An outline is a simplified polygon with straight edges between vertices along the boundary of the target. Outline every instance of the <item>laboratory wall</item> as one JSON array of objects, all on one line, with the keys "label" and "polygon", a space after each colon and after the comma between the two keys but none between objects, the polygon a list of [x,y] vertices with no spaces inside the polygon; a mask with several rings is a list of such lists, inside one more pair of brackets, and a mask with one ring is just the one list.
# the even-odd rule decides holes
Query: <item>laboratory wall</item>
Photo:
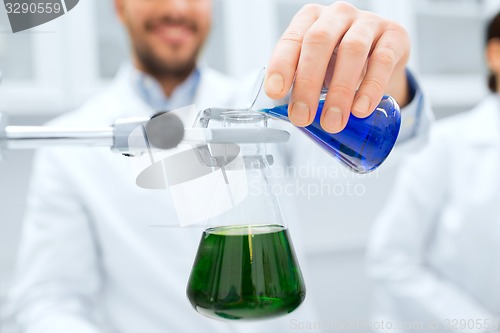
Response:
[{"label": "laboratory wall", "polygon": [[[3,74],[0,90],[0,111],[8,115],[11,124],[36,125],[80,106],[91,96],[108,85],[122,63],[128,60],[129,47],[126,36],[113,12],[112,0],[82,0],[71,12],[47,24],[15,35],[10,32],[6,12],[0,7],[0,70]],[[365,273],[365,248],[373,222],[390,192],[401,159],[395,158],[373,174],[363,177],[354,176],[341,167],[330,176],[331,183],[344,184],[328,195],[313,195],[308,199],[299,215],[304,246],[301,256],[307,260],[307,282],[309,294],[316,304],[320,320],[333,322],[369,320],[372,283]],[[466,0],[359,0],[350,2],[362,8],[375,11],[400,22],[408,29],[413,43],[410,65],[429,97],[438,120],[466,110],[476,104],[487,92],[483,48],[483,32],[485,20],[492,11],[496,1]],[[201,59],[216,69],[233,76],[245,76],[265,66],[275,43],[296,11],[309,1],[301,0],[214,0],[214,17],[212,34]],[[33,151],[7,151],[0,162],[0,317],[4,308],[2,302],[13,281],[16,253],[20,235],[33,156]],[[7,317],[0,321],[0,333],[13,333],[17,331]],[[338,329],[339,332],[366,331],[353,329]],[[358,191],[348,194],[348,186]],[[323,5],[333,1],[317,0]]]}]

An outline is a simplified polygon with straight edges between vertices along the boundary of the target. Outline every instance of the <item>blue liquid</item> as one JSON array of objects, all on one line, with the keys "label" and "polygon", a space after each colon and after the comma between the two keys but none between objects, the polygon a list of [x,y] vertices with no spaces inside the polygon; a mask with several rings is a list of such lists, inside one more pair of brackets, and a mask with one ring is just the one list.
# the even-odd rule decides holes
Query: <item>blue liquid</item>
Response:
[{"label": "blue liquid", "polygon": [[[298,127],[302,131],[329,153],[342,161],[352,170],[359,173],[366,173],[374,170],[385,160],[391,151],[396,141],[400,129],[401,119],[399,107],[395,100],[389,96],[384,96],[380,103],[372,114],[365,118],[357,118],[351,114],[345,129],[336,134],[331,134],[325,131],[321,128],[320,121],[324,100],[320,100],[317,112],[314,120],[312,124],[306,127]],[[275,107],[274,108],[260,110],[274,117],[289,121],[288,116],[288,104]]]}]

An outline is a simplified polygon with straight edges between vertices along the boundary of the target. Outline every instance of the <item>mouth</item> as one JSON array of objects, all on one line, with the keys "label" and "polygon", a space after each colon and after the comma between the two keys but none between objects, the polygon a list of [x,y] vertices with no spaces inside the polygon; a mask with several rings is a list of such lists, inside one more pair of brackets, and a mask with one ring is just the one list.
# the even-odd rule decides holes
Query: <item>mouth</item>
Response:
[{"label": "mouth", "polygon": [[165,43],[174,45],[179,46],[188,42],[195,36],[196,29],[191,25],[185,23],[179,22],[166,22],[162,21],[155,24],[151,26],[149,30],[151,31],[159,38]]}]

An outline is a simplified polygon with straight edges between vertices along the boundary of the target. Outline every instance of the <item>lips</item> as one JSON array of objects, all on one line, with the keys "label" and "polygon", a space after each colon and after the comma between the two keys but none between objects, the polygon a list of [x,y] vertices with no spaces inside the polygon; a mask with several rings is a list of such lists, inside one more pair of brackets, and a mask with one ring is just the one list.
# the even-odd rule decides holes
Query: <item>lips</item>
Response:
[{"label": "lips", "polygon": [[169,44],[176,45],[181,45],[187,42],[194,37],[195,33],[195,29],[187,24],[173,23],[162,22],[153,26],[151,30],[163,41]]}]

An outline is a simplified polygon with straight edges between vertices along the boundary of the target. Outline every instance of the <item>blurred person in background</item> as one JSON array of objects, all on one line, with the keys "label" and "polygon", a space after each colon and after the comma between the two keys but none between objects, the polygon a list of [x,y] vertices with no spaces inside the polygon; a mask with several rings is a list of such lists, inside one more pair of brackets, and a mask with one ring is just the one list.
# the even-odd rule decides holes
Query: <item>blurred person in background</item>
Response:
[{"label": "blurred person in background", "polygon": [[[440,325],[438,331],[461,331],[486,332],[499,331],[500,319],[500,207],[500,85],[500,13],[488,23],[486,34],[486,60],[490,71],[489,86],[491,93],[478,105],[470,111],[441,121],[432,128],[428,146],[408,158],[401,167],[393,192],[374,227],[368,250],[369,273],[376,282],[376,291],[374,299],[374,320],[396,323],[423,323],[422,331],[430,332],[429,323]],[[415,333],[416,327],[394,331]]]},{"label": "blurred person in background", "polygon": [[[173,204],[163,192],[140,189],[133,182],[128,159],[110,153],[108,149],[49,148],[37,152],[19,256],[17,280],[9,298],[14,318],[24,332],[36,333],[163,332],[239,332],[244,330],[282,332],[289,329],[289,318],[264,321],[260,326],[220,323],[197,314],[187,301],[185,289],[201,230],[174,228],[163,230],[147,227],[177,220]],[[422,95],[406,70],[410,49],[407,33],[400,25],[342,2],[328,6],[308,5],[299,11],[277,43],[268,67],[265,89],[270,98],[283,98],[293,83],[290,116],[295,125],[304,126],[311,123],[325,76],[332,78],[321,125],[331,133],[343,129],[351,111],[359,116],[368,116],[385,92],[391,95],[404,107],[403,117],[425,118],[402,129],[401,137],[408,138],[422,130],[428,115],[417,102]],[[115,0],[116,11],[127,31],[131,42],[132,63],[124,65],[111,86],[76,111],[62,116],[50,124],[62,126],[107,126],[120,117],[152,116],[159,111],[177,109],[194,103],[199,111],[212,106],[238,107],[237,101],[247,101],[250,89],[196,61],[211,26],[211,0]],[[303,146],[288,146],[287,154],[301,155],[312,143],[303,138]],[[310,313],[310,300],[295,313]],[[196,114],[185,114],[186,123],[191,123]]]}]

